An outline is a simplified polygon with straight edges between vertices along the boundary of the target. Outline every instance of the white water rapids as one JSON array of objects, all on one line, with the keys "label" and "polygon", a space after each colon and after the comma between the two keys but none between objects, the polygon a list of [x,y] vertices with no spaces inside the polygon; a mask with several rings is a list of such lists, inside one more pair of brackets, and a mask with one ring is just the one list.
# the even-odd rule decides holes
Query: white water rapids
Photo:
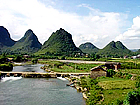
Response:
[{"label": "white water rapids", "polygon": [[60,77],[56,77],[59,79],[65,81],[67,79]]},{"label": "white water rapids", "polygon": [[4,82],[9,81],[10,82],[21,79],[23,77],[15,77],[12,76],[8,77],[3,77],[1,80],[1,82]]}]

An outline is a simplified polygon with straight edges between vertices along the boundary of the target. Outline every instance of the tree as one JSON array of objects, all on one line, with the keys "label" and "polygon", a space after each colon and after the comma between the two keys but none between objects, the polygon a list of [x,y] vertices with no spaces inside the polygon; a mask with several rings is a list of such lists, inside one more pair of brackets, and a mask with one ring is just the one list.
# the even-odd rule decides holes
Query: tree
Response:
[{"label": "tree", "polygon": [[37,57],[36,59],[35,57],[33,60],[32,58],[32,63],[36,64],[38,61]]}]

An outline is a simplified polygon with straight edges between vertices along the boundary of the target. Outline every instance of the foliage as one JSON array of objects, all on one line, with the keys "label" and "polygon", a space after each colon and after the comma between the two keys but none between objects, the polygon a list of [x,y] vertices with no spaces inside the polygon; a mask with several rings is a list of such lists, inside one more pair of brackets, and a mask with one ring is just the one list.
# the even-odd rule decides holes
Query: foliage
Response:
[{"label": "foliage", "polygon": [[127,96],[125,100],[123,101],[123,105],[136,105],[140,104],[140,90],[133,90],[135,91],[130,91]]},{"label": "foliage", "polygon": [[87,94],[88,99],[86,101],[87,105],[94,105],[100,102],[100,101],[103,97],[102,96],[102,89],[99,85],[98,87],[98,81],[95,79],[91,79],[93,78],[83,76],[83,77],[80,78],[80,85],[83,89],[86,88],[88,93]]},{"label": "foliage", "polygon": [[122,69],[119,71],[127,73],[140,75],[140,69]]},{"label": "foliage", "polygon": [[56,30],[58,31],[52,33],[52,34],[49,38],[43,45],[41,49],[42,50],[40,50],[36,53],[41,54],[45,54],[49,55],[47,54],[52,53],[55,55],[59,56],[63,55],[72,56],[76,56],[74,55],[83,52],[78,48],[76,47],[72,39],[72,35],[65,31],[64,29],[60,28],[60,30]]},{"label": "foliage", "polygon": [[14,59],[15,62],[19,62],[23,61],[23,57],[21,55],[17,55]]},{"label": "foliage", "polygon": [[140,76],[137,76],[136,79],[135,87],[138,88],[140,88]]},{"label": "foliage", "polygon": [[101,94],[101,90],[92,89],[88,92],[90,92],[90,95],[87,97],[89,97],[86,101],[87,105],[94,105],[99,103],[102,98],[103,98]]},{"label": "foliage", "polygon": [[[100,77],[96,79],[99,81],[98,84],[100,86],[103,88],[104,100],[102,103],[104,105],[122,105],[123,101],[125,98],[125,97],[129,91],[132,91],[135,87],[135,81],[125,79],[118,77],[114,77],[114,75],[112,79],[112,77]],[[122,72],[121,75],[123,74]]]},{"label": "foliage", "polygon": [[103,57],[122,57],[130,54],[133,53],[129,50],[119,41],[115,42],[114,41],[110,42],[107,46],[100,50],[99,50],[97,54],[101,55]]},{"label": "foliage", "polygon": [[140,69],[140,64],[138,63],[128,62],[123,63],[121,65],[121,69]]},{"label": "foliage", "polygon": [[107,71],[107,77],[113,77],[116,73],[114,70],[110,69],[108,70]]},{"label": "foliage", "polygon": [[3,64],[7,62],[7,58],[5,53],[3,54],[2,55],[0,59],[0,64]]},{"label": "foliage", "polygon": [[[3,52],[6,52],[10,54],[28,54],[37,52],[41,47],[42,46],[40,42],[39,42],[37,37],[33,32],[33,31],[29,29],[30,30],[26,31],[25,35],[23,37],[10,47],[8,47],[4,49],[3,48]],[[6,43],[10,43],[8,42],[6,41]]]},{"label": "foliage", "polygon": [[81,63],[83,64],[69,63],[65,63],[56,61],[46,60],[42,61],[44,60],[40,61],[39,60],[39,64],[40,62],[49,66],[45,67],[47,69],[51,69],[52,71],[59,72],[79,72],[77,73],[82,72],[82,73],[85,72],[90,72],[90,69],[94,67],[100,65],[98,64],[87,64]]},{"label": "foliage", "polygon": [[[83,50],[81,51],[88,54],[93,54],[97,53],[99,49],[91,43],[89,42],[82,44],[79,46],[79,49]],[[93,58],[94,58],[94,57],[93,56]]]},{"label": "foliage", "polygon": [[124,100],[128,92],[134,90],[132,89],[122,89],[124,90],[120,89],[116,89],[110,90],[112,89],[106,89],[108,90],[103,90],[104,98],[104,102],[103,100],[102,105],[122,105],[123,104],[123,100]]},{"label": "foliage", "polygon": [[[7,29],[2,26],[0,26],[0,45],[9,47],[13,46],[15,43],[15,41],[10,38],[10,34]],[[4,49],[5,48],[1,49],[4,50]],[[2,46],[0,46],[0,47],[1,47]]]},{"label": "foliage", "polygon": [[37,57],[36,59],[35,57],[33,60],[32,58],[32,63],[36,64],[38,61]]},{"label": "foliage", "polygon": [[133,76],[131,74],[127,73],[118,72],[113,76],[116,77],[127,79],[129,79]]},{"label": "foliage", "polygon": [[12,71],[13,69],[13,65],[10,63],[6,64],[0,64],[0,71]]}]

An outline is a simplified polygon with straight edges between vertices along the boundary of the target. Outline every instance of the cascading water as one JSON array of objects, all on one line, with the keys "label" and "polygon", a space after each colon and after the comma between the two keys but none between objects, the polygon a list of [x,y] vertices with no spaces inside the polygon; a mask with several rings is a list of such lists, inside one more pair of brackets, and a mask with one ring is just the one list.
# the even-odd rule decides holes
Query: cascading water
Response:
[{"label": "cascading water", "polygon": [[17,80],[22,79],[22,77],[15,77],[12,76],[8,77],[3,77],[1,80],[1,82],[11,81],[9,82]]}]

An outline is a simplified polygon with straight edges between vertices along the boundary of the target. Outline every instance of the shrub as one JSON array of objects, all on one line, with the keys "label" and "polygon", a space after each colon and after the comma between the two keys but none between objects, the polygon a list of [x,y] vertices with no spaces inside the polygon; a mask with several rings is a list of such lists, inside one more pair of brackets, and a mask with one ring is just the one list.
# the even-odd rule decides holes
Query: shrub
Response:
[{"label": "shrub", "polygon": [[113,76],[116,77],[127,79],[131,79],[132,75],[127,73],[118,72]]},{"label": "shrub", "polygon": [[110,69],[108,70],[107,71],[107,77],[113,77],[116,73],[114,70]]},{"label": "shrub", "polygon": [[6,64],[0,64],[0,71],[12,71],[13,69],[13,65],[10,63]]},{"label": "shrub", "polygon": [[140,87],[140,76],[137,76],[136,79],[135,87],[138,88]]},{"label": "shrub", "polygon": [[133,104],[137,105],[140,104],[140,90],[134,90],[136,91],[129,92],[126,98],[123,102],[123,105],[135,105]]},{"label": "shrub", "polygon": [[36,59],[35,57],[33,60],[32,58],[32,63],[36,64],[38,61],[37,57]]}]

